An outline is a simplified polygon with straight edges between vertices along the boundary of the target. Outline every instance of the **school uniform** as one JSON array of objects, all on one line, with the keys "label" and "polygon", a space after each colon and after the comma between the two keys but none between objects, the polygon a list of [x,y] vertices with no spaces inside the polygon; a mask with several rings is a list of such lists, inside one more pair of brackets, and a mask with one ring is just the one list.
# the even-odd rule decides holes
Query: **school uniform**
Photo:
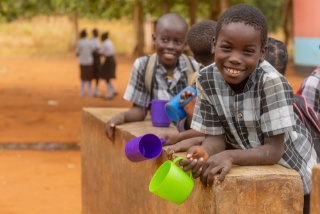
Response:
[{"label": "school uniform", "polygon": [[[155,64],[154,81],[153,87],[151,91],[148,91],[146,86],[145,79],[145,75],[144,75],[146,64],[148,60],[148,56],[142,56],[135,60],[128,84],[123,98],[139,106],[148,107],[152,99],[166,100],[170,100],[172,98],[188,85],[187,70],[188,68],[187,63],[183,57],[184,56],[180,56],[178,62],[177,66],[173,72],[173,77],[169,79],[167,77],[167,72],[165,68],[161,65],[157,59]],[[194,68],[197,70],[199,69],[199,64],[191,57],[189,57]]]},{"label": "school uniform", "polygon": [[116,78],[116,61],[114,56],[115,54],[115,49],[113,43],[108,39],[104,40],[103,42],[99,53],[105,57],[104,62],[101,69],[100,73],[100,77],[103,79],[108,80]]},{"label": "school uniform", "polygon": [[93,37],[91,40],[92,43],[94,48],[93,57],[94,61],[93,76],[94,76],[93,78],[97,80],[99,80],[100,76],[100,72],[101,66],[99,50],[100,47],[99,40],[97,37]]},{"label": "school uniform", "polygon": [[80,67],[80,79],[83,81],[91,81],[93,78],[93,56],[92,54],[94,50],[94,48],[91,41],[89,39],[85,38],[81,38],[77,43],[76,50],[76,54],[77,54]]},{"label": "school uniform", "polygon": [[283,155],[278,164],[295,170],[301,175],[305,195],[310,194],[311,188],[311,175],[312,169],[319,161],[311,141],[311,135],[294,112],[293,107],[294,98],[292,89],[287,80],[280,74],[265,60],[259,66],[249,77],[242,93],[236,94],[234,92],[225,81],[215,64],[209,66],[202,70],[198,76],[197,83],[197,87],[198,95],[193,117],[191,128],[203,133],[210,135],[218,135],[225,134],[227,143],[236,148],[247,149],[258,147],[262,145],[265,137],[272,136],[284,133],[285,146]]}]

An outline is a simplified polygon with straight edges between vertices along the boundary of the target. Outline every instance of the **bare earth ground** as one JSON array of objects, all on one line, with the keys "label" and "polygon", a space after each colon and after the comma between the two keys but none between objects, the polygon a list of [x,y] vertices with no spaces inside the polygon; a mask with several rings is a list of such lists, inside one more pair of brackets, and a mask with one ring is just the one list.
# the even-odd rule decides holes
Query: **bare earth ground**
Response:
[{"label": "bare earth ground", "polygon": [[[122,98],[131,69],[133,59],[123,56],[118,56],[117,80],[113,81],[120,94],[111,101],[100,98],[79,97],[79,72],[77,59],[71,56],[64,58],[44,58],[0,57],[0,181],[0,214],[81,214],[81,166],[80,151],[77,146],[80,141],[81,129],[81,112],[83,107],[128,107],[131,105]],[[291,61],[288,68],[287,77],[295,90],[304,78],[294,74]],[[105,95],[105,85],[102,81],[100,85],[101,92]]]}]

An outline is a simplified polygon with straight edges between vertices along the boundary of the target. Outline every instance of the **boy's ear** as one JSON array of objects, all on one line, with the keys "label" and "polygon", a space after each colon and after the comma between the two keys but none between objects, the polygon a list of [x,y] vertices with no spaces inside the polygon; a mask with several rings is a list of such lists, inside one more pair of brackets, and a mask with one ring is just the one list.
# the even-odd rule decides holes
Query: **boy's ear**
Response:
[{"label": "boy's ear", "polygon": [[211,47],[211,53],[214,54],[215,53],[215,49],[214,51],[216,43],[215,38],[215,37],[212,38]]},{"label": "boy's ear", "polygon": [[188,43],[186,41],[185,44],[184,51],[187,51],[189,48]]},{"label": "boy's ear", "polygon": [[154,32],[152,35],[152,40],[153,44],[155,44],[156,36]]},{"label": "boy's ear", "polygon": [[261,56],[259,61],[261,62],[264,61],[267,51],[267,44],[265,47],[261,49]]}]

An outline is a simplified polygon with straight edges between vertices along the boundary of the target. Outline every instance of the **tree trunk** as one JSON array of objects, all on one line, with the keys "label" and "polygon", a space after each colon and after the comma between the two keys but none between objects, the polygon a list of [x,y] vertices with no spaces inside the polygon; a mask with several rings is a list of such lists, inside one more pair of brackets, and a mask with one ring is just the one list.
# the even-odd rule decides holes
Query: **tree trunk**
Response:
[{"label": "tree trunk", "polygon": [[134,57],[138,57],[144,55],[144,45],[145,47],[144,38],[143,17],[142,10],[142,5],[141,0],[135,0],[134,7],[134,26],[136,42],[135,46],[133,50],[133,55]]},{"label": "tree trunk", "polygon": [[196,16],[197,4],[197,0],[189,0],[189,11],[190,21],[189,25],[192,26],[195,24],[196,20]]},{"label": "tree trunk", "polygon": [[68,48],[69,51],[73,51],[75,50],[76,42],[78,41],[79,37],[79,27],[78,18],[78,14],[77,12],[73,12],[68,15],[68,18],[72,25],[73,30],[71,39],[70,40]]},{"label": "tree trunk", "polygon": [[221,0],[220,3],[220,10],[222,13],[226,10],[231,6],[230,1],[231,0]]},{"label": "tree trunk", "polygon": [[284,35],[284,41],[285,45],[288,45],[289,41],[292,37],[292,29],[293,31],[292,23],[293,25],[292,21],[293,17],[292,19],[293,11],[292,13],[293,8],[293,4],[292,0],[286,0],[284,6],[284,11],[282,19],[282,27]]},{"label": "tree trunk", "polygon": [[213,20],[217,21],[219,17],[220,13],[220,0],[212,0],[211,10],[210,17],[208,17],[212,20]]},{"label": "tree trunk", "polygon": [[168,0],[162,0],[162,2],[163,14],[169,13],[170,11],[170,5]]}]

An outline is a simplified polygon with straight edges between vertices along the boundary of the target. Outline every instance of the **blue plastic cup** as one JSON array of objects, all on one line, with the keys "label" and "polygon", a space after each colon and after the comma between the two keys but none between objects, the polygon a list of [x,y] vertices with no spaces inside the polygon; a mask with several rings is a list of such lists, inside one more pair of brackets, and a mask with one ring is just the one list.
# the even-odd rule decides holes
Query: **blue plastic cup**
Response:
[{"label": "blue plastic cup", "polygon": [[[194,88],[190,86],[188,86],[181,91],[168,102],[165,106],[165,108],[166,112],[173,121],[177,121],[176,122],[181,120],[187,116],[187,114],[183,108],[188,102],[196,96],[197,96],[197,90]],[[181,94],[186,91],[192,91],[194,94],[194,96],[191,96],[186,99],[183,103],[180,103],[181,98]]]}]

